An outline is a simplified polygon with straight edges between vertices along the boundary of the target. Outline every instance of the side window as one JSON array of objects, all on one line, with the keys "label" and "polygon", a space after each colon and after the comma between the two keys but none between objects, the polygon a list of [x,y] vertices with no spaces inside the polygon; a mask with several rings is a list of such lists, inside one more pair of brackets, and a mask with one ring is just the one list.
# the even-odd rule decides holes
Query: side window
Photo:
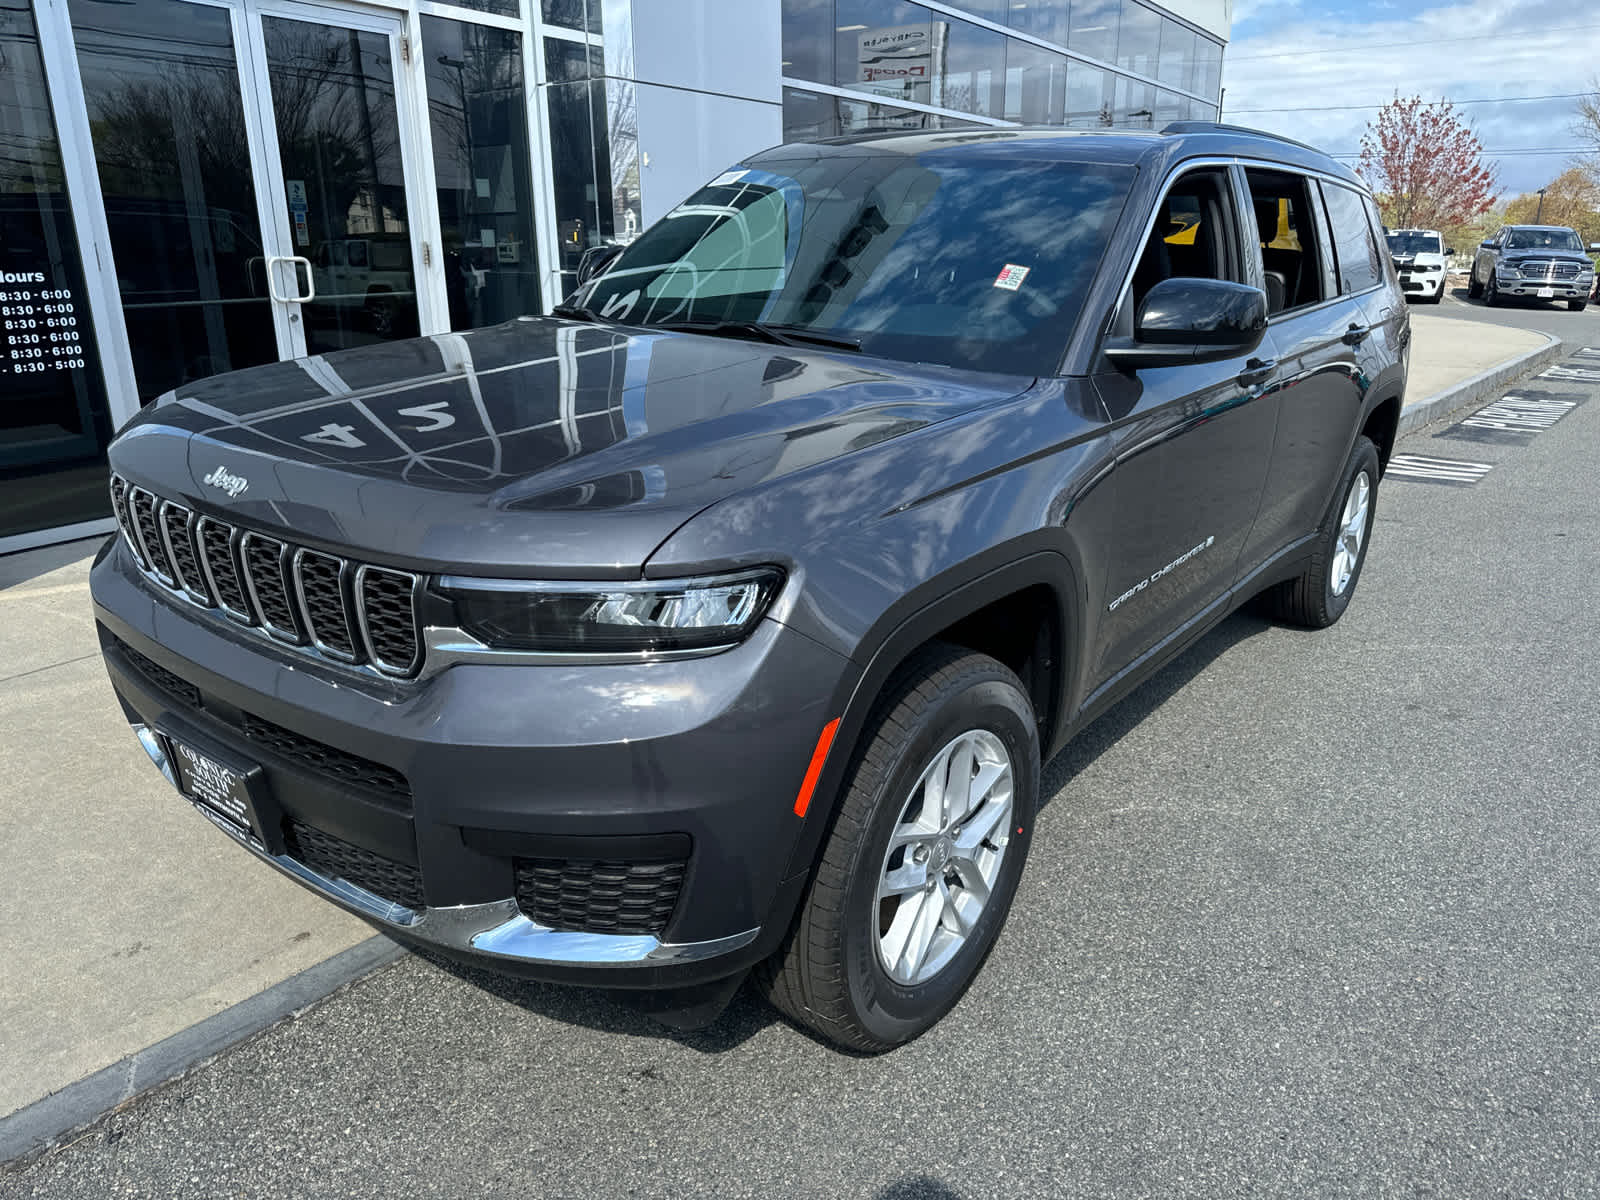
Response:
[{"label": "side window", "polygon": [[1297,175],[1248,169],[1246,177],[1251,199],[1270,315],[1316,304],[1326,299],[1319,238],[1320,232],[1308,192],[1309,180]]},{"label": "side window", "polygon": [[1363,198],[1353,190],[1335,184],[1323,184],[1323,193],[1334,241],[1341,291],[1345,294],[1359,293],[1375,286],[1384,278],[1383,260],[1378,248],[1367,216]]},{"label": "side window", "polygon": [[1178,277],[1205,278],[1243,282],[1233,236],[1226,175],[1213,169],[1192,172],[1175,182],[1159,206],[1156,220],[1134,273],[1132,291],[1132,312],[1136,312],[1152,286],[1166,279]]}]

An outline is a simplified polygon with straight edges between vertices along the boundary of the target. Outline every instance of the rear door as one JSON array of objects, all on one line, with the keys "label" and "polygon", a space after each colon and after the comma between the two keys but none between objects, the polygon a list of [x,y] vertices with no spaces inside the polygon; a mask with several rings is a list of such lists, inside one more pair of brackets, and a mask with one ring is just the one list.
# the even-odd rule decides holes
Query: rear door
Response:
[{"label": "rear door", "polygon": [[[1123,372],[1104,364],[1093,379],[1112,420],[1116,462],[1110,482],[1117,516],[1112,524],[1095,675],[1101,681],[1112,678],[1173,637],[1225,597],[1234,582],[1237,563],[1261,497],[1274,434],[1273,406],[1266,399],[1275,373],[1271,341],[1265,341],[1253,353],[1213,362]],[[1195,168],[1175,179],[1158,207],[1112,323],[1113,333],[1131,334],[1137,305],[1156,282],[1181,275],[1254,283],[1246,264],[1237,202],[1226,166]]]},{"label": "rear door", "polygon": [[[1299,172],[1248,168],[1241,171],[1253,213],[1255,253],[1260,256],[1269,298],[1269,330],[1279,359],[1280,383],[1274,399],[1277,409],[1277,434],[1257,522],[1243,556],[1240,573],[1246,578],[1289,545],[1312,534],[1319,525],[1360,419],[1364,393],[1357,347],[1371,336],[1370,322],[1357,292],[1370,290],[1378,283],[1369,272],[1338,274],[1316,182]],[[1361,266],[1372,267],[1363,249]]]}]

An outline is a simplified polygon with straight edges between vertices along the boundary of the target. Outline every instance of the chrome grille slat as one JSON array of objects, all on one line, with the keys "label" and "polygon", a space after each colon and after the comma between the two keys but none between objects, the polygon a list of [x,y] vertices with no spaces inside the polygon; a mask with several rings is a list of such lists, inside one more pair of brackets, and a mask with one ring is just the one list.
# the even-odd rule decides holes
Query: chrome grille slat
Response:
[{"label": "chrome grille slat", "polygon": [[110,494],[121,533],[142,572],[185,601],[203,609],[215,609],[234,621],[307,655],[343,666],[396,678],[413,677],[422,667],[423,647],[419,617],[420,578],[413,573],[351,561],[239,527],[213,516],[203,516],[176,501],[165,501],[113,473]]},{"label": "chrome grille slat", "polygon": [[163,500],[158,507],[158,523],[163,542],[177,585],[200,605],[211,606],[211,595],[200,566],[193,538],[195,514],[187,507]]}]

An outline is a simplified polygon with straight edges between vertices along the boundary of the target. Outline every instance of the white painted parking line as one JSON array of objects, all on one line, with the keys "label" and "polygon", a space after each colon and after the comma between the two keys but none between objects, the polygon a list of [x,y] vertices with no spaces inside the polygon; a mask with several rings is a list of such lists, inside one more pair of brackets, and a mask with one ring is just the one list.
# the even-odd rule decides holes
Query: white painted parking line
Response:
[{"label": "white painted parking line", "polygon": [[1416,481],[1468,486],[1482,479],[1492,468],[1491,464],[1407,454],[1396,454],[1390,460],[1384,479],[1397,478]]},{"label": "white painted parking line", "polygon": [[1525,397],[1509,394],[1459,422],[1460,426],[1498,431],[1532,433],[1549,428],[1578,405],[1571,401]]},{"label": "white painted parking line", "polygon": [[1563,366],[1559,365],[1551,367],[1540,373],[1539,378],[1582,381],[1583,382],[1600,383],[1600,367],[1595,368]]},{"label": "white painted parking line", "polygon": [[1600,347],[1584,347],[1575,352],[1575,356],[1596,359],[1600,359]]}]

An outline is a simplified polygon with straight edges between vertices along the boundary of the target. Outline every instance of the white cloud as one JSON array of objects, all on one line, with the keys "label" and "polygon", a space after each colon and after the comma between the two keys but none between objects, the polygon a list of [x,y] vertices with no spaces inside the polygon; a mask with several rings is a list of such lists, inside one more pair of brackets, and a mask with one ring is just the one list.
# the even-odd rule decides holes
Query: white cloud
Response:
[{"label": "white cloud", "polygon": [[[1224,119],[1287,134],[1336,154],[1357,152],[1365,125],[1395,92],[1456,101],[1494,99],[1500,103],[1463,105],[1459,111],[1471,120],[1496,166],[1502,192],[1512,194],[1541,187],[1569,164],[1576,154],[1563,148],[1579,144],[1572,131],[1573,99],[1510,102],[1513,98],[1580,91],[1600,70],[1594,49],[1600,45],[1600,9],[1556,0],[1499,0],[1448,4],[1409,14],[1381,0],[1314,14],[1297,8],[1297,0],[1242,0],[1235,12],[1236,39],[1227,49],[1224,66]],[[1545,152],[1496,155],[1492,152],[1535,149]]]}]

